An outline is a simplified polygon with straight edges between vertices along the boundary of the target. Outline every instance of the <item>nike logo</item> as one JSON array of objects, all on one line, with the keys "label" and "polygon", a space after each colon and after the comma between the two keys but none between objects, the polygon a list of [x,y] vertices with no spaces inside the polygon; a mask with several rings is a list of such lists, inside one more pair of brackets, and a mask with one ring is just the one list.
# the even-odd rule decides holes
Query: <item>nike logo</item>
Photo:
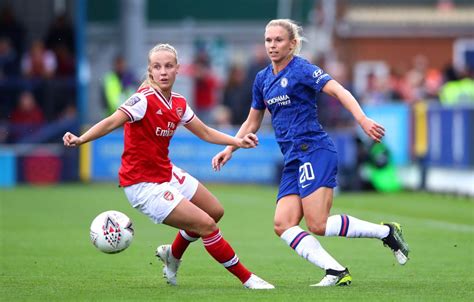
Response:
[{"label": "nike logo", "polygon": [[307,184],[303,185],[300,187],[304,188],[312,184],[309,183]]},{"label": "nike logo", "polygon": [[156,113],[156,114],[161,115],[163,114],[161,109],[159,109]]}]

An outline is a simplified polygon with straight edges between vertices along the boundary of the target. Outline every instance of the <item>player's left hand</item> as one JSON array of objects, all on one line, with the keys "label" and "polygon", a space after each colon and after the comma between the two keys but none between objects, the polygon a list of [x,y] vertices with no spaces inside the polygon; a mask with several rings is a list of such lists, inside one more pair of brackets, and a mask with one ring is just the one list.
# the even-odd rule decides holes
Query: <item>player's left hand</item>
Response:
[{"label": "player's left hand", "polygon": [[366,134],[375,141],[380,143],[385,134],[385,128],[381,125],[377,123],[373,120],[369,118],[365,117],[360,123],[360,125]]},{"label": "player's left hand", "polygon": [[243,137],[244,138],[240,139],[239,146],[241,148],[255,148],[258,144],[258,138],[255,134],[251,133],[249,133]]}]

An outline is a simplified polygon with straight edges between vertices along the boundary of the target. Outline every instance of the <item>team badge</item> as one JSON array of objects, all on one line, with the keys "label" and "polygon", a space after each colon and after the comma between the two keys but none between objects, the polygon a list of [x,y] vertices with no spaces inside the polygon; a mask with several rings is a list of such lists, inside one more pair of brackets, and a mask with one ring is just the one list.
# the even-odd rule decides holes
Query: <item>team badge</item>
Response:
[{"label": "team badge", "polygon": [[285,78],[282,78],[280,84],[282,85],[280,86],[284,88],[288,85],[288,81],[287,78],[283,77]]},{"label": "team badge", "polygon": [[140,97],[137,96],[133,96],[129,98],[125,103],[126,106],[132,106],[139,102],[141,100]]},{"label": "team badge", "polygon": [[103,226],[103,233],[107,241],[113,248],[117,247],[121,240],[122,235],[121,234],[121,230],[119,224],[111,218],[107,217],[106,223]]},{"label": "team badge", "polygon": [[170,201],[172,201],[174,199],[174,195],[169,191],[166,191],[164,194],[164,196],[165,200]]},{"label": "team badge", "polygon": [[183,113],[183,108],[179,107],[177,109],[176,107],[176,112],[180,119],[181,117],[182,119]]}]

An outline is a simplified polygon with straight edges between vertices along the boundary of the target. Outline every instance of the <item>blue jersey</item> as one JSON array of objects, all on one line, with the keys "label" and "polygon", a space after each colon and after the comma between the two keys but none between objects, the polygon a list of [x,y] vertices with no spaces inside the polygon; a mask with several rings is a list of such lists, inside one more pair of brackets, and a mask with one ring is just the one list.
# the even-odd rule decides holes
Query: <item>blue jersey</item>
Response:
[{"label": "blue jersey", "polygon": [[317,66],[300,57],[295,56],[284,69],[274,76],[271,64],[257,74],[253,87],[252,108],[259,110],[268,109],[271,114],[271,118],[276,138],[286,163],[298,158],[307,153],[321,148],[336,151],[333,143],[318,121],[317,106],[317,96],[328,81],[333,79]]}]

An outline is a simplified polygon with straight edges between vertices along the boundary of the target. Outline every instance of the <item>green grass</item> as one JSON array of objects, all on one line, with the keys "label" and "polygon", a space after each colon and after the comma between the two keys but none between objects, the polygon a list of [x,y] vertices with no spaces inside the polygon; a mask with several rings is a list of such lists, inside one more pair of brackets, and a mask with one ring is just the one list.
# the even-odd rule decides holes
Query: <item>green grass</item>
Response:
[{"label": "green grass", "polygon": [[[193,243],[186,253],[180,270],[178,287],[169,287],[161,276],[161,267],[153,255],[157,245],[171,242],[177,230],[161,225],[155,225],[146,217],[130,207],[122,190],[111,184],[95,185],[63,185],[55,187],[23,187],[0,191],[0,221],[1,249],[0,296],[2,301],[85,301],[152,301],[321,301],[325,300],[388,301],[422,300],[427,301],[473,301],[474,272],[474,203],[472,199],[458,198],[420,193],[403,193],[390,195],[370,194],[342,194],[335,199],[332,213],[345,213],[374,222],[396,220],[404,226],[404,233],[412,251],[410,261],[403,267],[398,265],[390,251],[375,239],[319,238],[323,245],[343,264],[349,267],[354,278],[352,286],[345,288],[311,288],[307,285],[320,281],[323,272],[299,257],[274,234],[272,225],[276,188],[249,186],[208,186],[225,206],[226,213],[220,224],[224,236],[232,245],[245,265],[260,276],[276,285],[273,291],[247,291],[205,252],[201,242]],[[126,212],[134,221],[136,234],[133,244],[123,253],[112,255],[101,254],[89,241],[89,224],[98,213],[110,209]]]}]

